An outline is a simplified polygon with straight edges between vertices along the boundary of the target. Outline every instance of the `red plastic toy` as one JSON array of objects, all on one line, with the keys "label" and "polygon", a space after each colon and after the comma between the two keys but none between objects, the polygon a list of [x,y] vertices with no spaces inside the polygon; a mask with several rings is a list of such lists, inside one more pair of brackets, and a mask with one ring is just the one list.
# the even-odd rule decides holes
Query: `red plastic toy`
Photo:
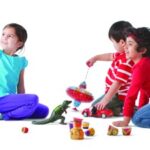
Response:
[{"label": "red plastic toy", "polygon": [[83,88],[77,87],[69,87],[69,89],[68,87],[66,91],[69,96],[75,100],[80,102],[84,102],[87,103],[92,101],[93,99],[93,98],[92,94]]},{"label": "red plastic toy", "polygon": [[94,98],[92,94],[86,90],[87,86],[85,81],[86,81],[87,76],[89,69],[90,68],[88,68],[85,78],[85,80],[77,87],[73,86],[69,87],[66,89],[66,93],[74,100],[74,104],[73,102],[74,107],[73,109],[74,111],[78,111],[77,107],[79,107],[81,103],[87,103],[91,102]]},{"label": "red plastic toy", "polygon": [[91,108],[93,109],[87,108],[82,111],[82,115],[85,117],[99,117],[103,118],[110,117],[114,115],[113,111],[109,109],[97,110],[96,107]]},{"label": "red plastic toy", "polygon": [[26,127],[22,127],[22,129],[21,129],[23,133],[28,133],[29,129]]}]

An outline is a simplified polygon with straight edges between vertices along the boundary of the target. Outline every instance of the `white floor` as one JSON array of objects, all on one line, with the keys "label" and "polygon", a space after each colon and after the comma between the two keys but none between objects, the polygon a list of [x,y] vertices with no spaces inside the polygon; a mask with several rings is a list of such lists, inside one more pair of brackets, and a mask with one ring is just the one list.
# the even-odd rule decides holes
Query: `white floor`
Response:
[{"label": "white floor", "polygon": [[[70,137],[69,125],[61,125],[57,122],[49,124],[43,125],[32,125],[30,120],[24,121],[0,121],[0,145],[3,149],[8,150],[12,149],[17,150],[29,150],[33,149],[44,150],[50,150],[54,149],[59,150],[59,149],[70,150],[78,149],[89,150],[94,149],[103,150],[101,149],[110,150],[114,149],[116,150],[136,148],[140,149],[149,147],[149,143],[150,131],[149,129],[144,129],[136,127],[135,127],[131,124],[132,128],[132,132],[131,136],[123,136],[121,132],[121,127],[119,130],[119,135],[117,136],[108,136],[107,134],[107,130],[109,125],[113,121],[122,118],[109,118],[105,119],[97,118],[85,118],[78,112],[73,112],[69,109],[68,112],[65,116],[66,116],[66,122],[70,122],[73,118],[74,117],[78,117],[83,118],[83,121],[87,121],[90,123],[90,127],[94,128],[96,132],[95,136],[89,137],[85,136],[84,140],[72,140]],[[29,132],[25,134],[21,131],[22,127],[27,127],[29,128]]]}]

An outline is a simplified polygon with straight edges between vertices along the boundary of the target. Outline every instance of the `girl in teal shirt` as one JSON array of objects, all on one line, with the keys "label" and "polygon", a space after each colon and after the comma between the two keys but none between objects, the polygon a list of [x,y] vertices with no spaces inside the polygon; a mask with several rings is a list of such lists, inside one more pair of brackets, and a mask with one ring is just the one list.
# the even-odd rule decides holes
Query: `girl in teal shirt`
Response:
[{"label": "girl in teal shirt", "polygon": [[28,118],[43,118],[47,116],[49,111],[48,107],[44,105],[39,103],[39,100],[37,95],[33,94],[25,94],[24,79],[24,70],[28,63],[27,59],[25,57],[21,57],[17,55],[16,54],[17,51],[22,49],[27,39],[27,33],[26,29],[22,26],[18,24],[14,23],[13,23],[6,25],[3,29],[2,35],[0,41],[0,45],[1,43],[2,50],[0,50],[0,119],[7,120],[12,120],[10,119],[16,120]]}]

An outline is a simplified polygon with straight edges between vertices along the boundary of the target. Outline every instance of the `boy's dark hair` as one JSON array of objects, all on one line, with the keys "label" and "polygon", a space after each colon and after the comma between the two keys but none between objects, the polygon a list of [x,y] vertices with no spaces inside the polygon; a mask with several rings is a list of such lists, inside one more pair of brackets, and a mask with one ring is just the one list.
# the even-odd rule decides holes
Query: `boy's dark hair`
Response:
[{"label": "boy's dark hair", "polygon": [[125,34],[124,34],[127,29],[133,26],[132,25],[132,24],[126,21],[120,21],[116,22],[113,24],[112,25],[110,28],[108,34],[110,40],[112,38],[118,43],[121,39],[125,41],[126,37],[125,39]]},{"label": "boy's dark hair", "polygon": [[9,23],[11,24],[7,24],[3,29],[7,28],[8,27],[14,28],[14,29],[19,40],[20,41],[24,44],[16,50],[18,50],[24,47],[24,45],[27,39],[27,35],[28,37],[26,29],[22,26],[16,23]]},{"label": "boy's dark hair", "polygon": [[125,36],[126,34],[126,37],[130,36],[134,38],[134,39],[137,43],[138,44],[137,51],[138,52],[142,51],[144,47],[145,48],[148,50],[143,54],[143,57],[150,57],[150,28],[145,27],[137,28],[132,28],[134,27],[130,28],[127,30]]}]

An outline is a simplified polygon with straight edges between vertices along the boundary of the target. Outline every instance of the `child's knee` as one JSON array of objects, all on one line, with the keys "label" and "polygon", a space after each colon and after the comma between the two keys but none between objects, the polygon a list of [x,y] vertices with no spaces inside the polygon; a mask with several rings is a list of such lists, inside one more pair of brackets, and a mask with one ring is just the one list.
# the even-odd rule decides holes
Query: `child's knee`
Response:
[{"label": "child's knee", "polygon": [[38,104],[39,100],[38,96],[35,94],[29,94],[28,96],[28,100],[35,106]]},{"label": "child's knee", "polygon": [[43,115],[45,116],[42,117],[46,117],[49,113],[49,109],[46,105],[43,111]]},{"label": "child's knee", "polygon": [[141,122],[139,117],[136,115],[135,114],[132,118],[132,122],[136,125],[137,125]]}]

